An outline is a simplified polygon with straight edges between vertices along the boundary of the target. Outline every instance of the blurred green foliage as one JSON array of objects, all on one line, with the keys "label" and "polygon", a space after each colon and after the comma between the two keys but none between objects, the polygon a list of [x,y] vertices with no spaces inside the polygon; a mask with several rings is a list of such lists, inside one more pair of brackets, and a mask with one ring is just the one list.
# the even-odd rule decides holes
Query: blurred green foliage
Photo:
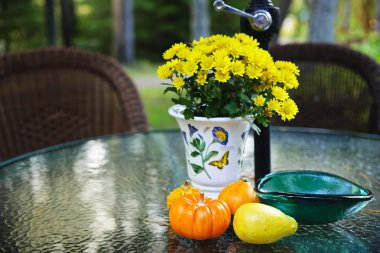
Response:
[{"label": "blurred green foliage", "polygon": [[[191,15],[191,0],[148,0],[140,1],[134,0],[136,58],[140,60],[160,61],[162,52],[170,47],[173,43],[191,41],[190,19]],[[0,0],[0,53],[47,46],[44,4],[46,0]],[[379,46],[380,37],[379,32],[375,32],[376,0],[360,0],[354,1],[338,0],[338,10],[336,26],[337,42],[351,45],[355,48],[369,54],[376,59],[380,59]],[[74,0],[76,16],[76,29],[73,35],[73,46],[96,51],[111,55],[114,51],[113,34],[112,1],[96,0]],[[289,13],[281,30],[280,39],[285,42],[290,41],[306,41],[308,32],[307,20],[309,16],[310,0],[292,0]],[[240,19],[234,15],[224,12],[215,12],[210,1],[211,34],[220,33],[230,35],[240,30]],[[58,45],[62,45],[60,13],[60,1],[56,0],[55,6],[57,37]],[[227,2],[237,8],[244,10],[250,0]]]},{"label": "blurred green foliage", "polygon": [[163,96],[164,87],[158,87],[160,86],[141,89],[139,91],[141,97],[144,104],[144,108],[147,113],[148,122],[150,127],[153,129],[172,129],[178,127],[176,122],[174,118],[167,113],[168,108],[173,105],[172,101],[170,96],[168,95]]},{"label": "blurred green foliage", "polygon": [[76,30],[74,36],[74,40],[73,45],[76,47],[85,48],[91,50],[100,52],[106,54],[111,54],[113,45],[112,42],[112,19],[111,15],[112,7],[110,1],[92,0],[94,1],[84,0],[75,0],[76,22]]},{"label": "blurred green foliage", "polygon": [[42,0],[0,0],[0,52],[6,52],[39,47],[46,43],[43,2]]},{"label": "blurred green foliage", "polygon": [[190,20],[189,5],[191,2],[187,0],[176,0],[175,2],[168,0],[160,0],[146,1],[134,1],[135,26],[136,46],[136,54],[137,58],[147,59],[155,61],[161,60],[162,52],[170,47],[174,43],[178,42],[189,41],[190,27]]}]

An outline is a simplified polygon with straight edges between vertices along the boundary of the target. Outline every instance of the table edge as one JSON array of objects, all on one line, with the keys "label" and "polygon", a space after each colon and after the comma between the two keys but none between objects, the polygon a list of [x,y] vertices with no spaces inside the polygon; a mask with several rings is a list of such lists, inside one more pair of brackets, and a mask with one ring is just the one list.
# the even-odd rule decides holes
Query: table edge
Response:
[{"label": "table edge", "polygon": [[[139,134],[151,134],[159,132],[179,132],[179,129],[155,129],[157,130],[131,132],[119,133],[98,136],[76,140],[43,148],[14,157],[1,162],[0,163],[0,169],[14,163],[33,156],[54,151],[77,145],[81,145],[85,142],[98,139],[107,139],[112,138],[116,136],[125,136]],[[364,139],[379,140],[380,142],[380,135],[357,132],[353,132],[336,130],[315,128],[293,127],[275,126],[271,126],[271,131],[278,132],[301,133],[308,133],[326,135],[335,135],[351,137]]]}]

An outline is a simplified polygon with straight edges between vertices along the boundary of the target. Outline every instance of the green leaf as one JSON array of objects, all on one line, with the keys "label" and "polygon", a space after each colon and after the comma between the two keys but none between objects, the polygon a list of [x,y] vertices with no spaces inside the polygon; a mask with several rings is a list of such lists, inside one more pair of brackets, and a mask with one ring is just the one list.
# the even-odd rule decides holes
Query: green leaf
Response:
[{"label": "green leaf", "polygon": [[194,114],[193,113],[190,109],[186,108],[183,112],[185,119],[190,119],[194,118]]},{"label": "green leaf", "polygon": [[217,155],[218,155],[218,151],[211,151],[206,155],[205,160],[205,162],[212,158],[213,157]]},{"label": "green leaf", "polygon": [[202,152],[205,150],[206,144],[204,140],[203,139],[201,140],[200,141],[199,151]]},{"label": "green leaf", "polygon": [[194,164],[191,163],[192,168],[194,171],[194,172],[198,174],[204,171],[204,168],[198,165]]},{"label": "green leaf", "polygon": [[165,88],[165,89],[163,93],[164,94],[166,94],[168,92],[172,92],[177,93],[177,91],[175,87],[169,87]]},{"label": "green leaf", "polygon": [[242,102],[250,104],[254,103],[252,102],[253,100],[249,98],[249,97],[242,93],[239,93],[238,96]]},{"label": "green leaf", "polygon": [[214,98],[220,98],[221,94],[222,94],[220,88],[218,87],[214,87],[211,91],[211,97]]},{"label": "green leaf", "polygon": [[268,124],[268,119],[266,117],[262,116],[258,116],[256,119],[258,123],[265,127],[266,127],[270,124]]},{"label": "green leaf", "polygon": [[171,101],[175,104],[179,104],[179,100],[175,98],[171,98]]},{"label": "green leaf", "polygon": [[199,138],[195,138],[191,143],[191,145],[195,147],[198,151],[203,152],[200,150],[201,142]]},{"label": "green leaf", "polygon": [[192,157],[196,157],[202,154],[197,151],[193,151],[191,154]]},{"label": "green leaf", "polygon": [[185,98],[181,98],[183,97],[179,98],[179,103],[186,106],[186,107],[191,108],[192,104],[193,103],[189,100]]},{"label": "green leaf", "polygon": [[230,115],[233,115],[238,113],[239,111],[240,113],[240,110],[237,105],[234,101],[233,101],[229,103],[225,106],[224,107]]}]

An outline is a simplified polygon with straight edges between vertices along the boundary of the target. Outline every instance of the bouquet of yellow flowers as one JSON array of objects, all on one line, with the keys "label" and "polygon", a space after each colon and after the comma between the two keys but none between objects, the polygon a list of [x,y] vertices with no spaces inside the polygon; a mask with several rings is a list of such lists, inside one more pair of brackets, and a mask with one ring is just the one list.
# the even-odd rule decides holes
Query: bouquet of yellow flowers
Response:
[{"label": "bouquet of yellow flowers", "polygon": [[215,117],[239,117],[252,116],[260,123],[265,126],[273,115],[279,115],[283,121],[293,119],[298,112],[298,108],[295,102],[289,97],[288,90],[297,88],[299,84],[297,78],[300,70],[294,63],[282,61],[274,61],[268,51],[261,49],[257,41],[246,34],[240,33],[231,37],[223,35],[215,35],[194,41],[189,45],[182,43],[177,43],[162,54],[166,63],[158,67],[157,74],[162,79],[167,79],[170,83],[163,83],[169,86],[165,89],[165,93],[169,91],[176,93],[178,97],[172,99],[175,104],[180,104],[186,107],[183,113],[186,119],[193,118],[199,116],[210,118]]}]

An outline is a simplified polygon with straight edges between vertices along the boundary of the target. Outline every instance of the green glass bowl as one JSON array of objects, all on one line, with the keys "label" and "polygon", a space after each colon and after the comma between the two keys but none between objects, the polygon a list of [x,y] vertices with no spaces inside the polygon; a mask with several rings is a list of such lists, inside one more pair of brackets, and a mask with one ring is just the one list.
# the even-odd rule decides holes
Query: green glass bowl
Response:
[{"label": "green glass bowl", "polygon": [[259,180],[255,188],[261,203],[276,207],[302,224],[320,224],[332,222],[342,219],[363,209],[373,198],[371,191],[339,176],[328,173],[315,171],[282,171],[269,174]]}]

